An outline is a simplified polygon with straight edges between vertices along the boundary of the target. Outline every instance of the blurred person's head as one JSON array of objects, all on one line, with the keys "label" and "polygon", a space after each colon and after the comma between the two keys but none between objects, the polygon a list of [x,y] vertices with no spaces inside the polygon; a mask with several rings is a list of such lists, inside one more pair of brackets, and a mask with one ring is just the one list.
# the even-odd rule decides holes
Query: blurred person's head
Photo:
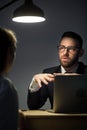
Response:
[{"label": "blurred person's head", "polygon": [[9,72],[10,69],[13,63],[15,56],[16,46],[17,40],[14,32],[11,30],[5,28],[1,28],[0,26],[0,74]]}]

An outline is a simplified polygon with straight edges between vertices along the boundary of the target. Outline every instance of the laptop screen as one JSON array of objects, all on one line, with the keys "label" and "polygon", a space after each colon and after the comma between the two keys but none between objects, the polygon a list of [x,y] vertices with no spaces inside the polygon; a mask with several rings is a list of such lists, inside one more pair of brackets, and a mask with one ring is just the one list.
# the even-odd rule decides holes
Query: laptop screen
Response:
[{"label": "laptop screen", "polygon": [[57,75],[55,76],[54,85],[54,90],[53,105],[53,110],[54,112],[71,113],[87,113],[87,75],[80,75],[71,74],[67,75]]}]

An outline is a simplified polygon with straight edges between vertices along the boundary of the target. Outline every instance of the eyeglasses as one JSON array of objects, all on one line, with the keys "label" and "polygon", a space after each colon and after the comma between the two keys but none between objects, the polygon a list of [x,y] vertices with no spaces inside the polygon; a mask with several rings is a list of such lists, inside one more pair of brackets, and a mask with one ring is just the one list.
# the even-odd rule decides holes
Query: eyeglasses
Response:
[{"label": "eyeglasses", "polygon": [[77,46],[78,47],[74,46],[70,46],[66,47],[62,45],[59,46],[57,46],[57,47],[60,52],[64,52],[66,48],[68,50],[66,51],[73,53],[81,48]]}]

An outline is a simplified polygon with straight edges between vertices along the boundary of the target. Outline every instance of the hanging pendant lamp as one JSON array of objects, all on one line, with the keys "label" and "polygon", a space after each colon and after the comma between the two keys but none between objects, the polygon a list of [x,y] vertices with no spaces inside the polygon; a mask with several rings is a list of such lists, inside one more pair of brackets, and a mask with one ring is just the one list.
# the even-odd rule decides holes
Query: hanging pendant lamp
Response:
[{"label": "hanging pendant lamp", "polygon": [[29,23],[41,22],[45,21],[44,14],[43,10],[36,6],[32,1],[33,0],[25,0],[24,4],[14,11],[13,17],[12,20],[16,22]]}]

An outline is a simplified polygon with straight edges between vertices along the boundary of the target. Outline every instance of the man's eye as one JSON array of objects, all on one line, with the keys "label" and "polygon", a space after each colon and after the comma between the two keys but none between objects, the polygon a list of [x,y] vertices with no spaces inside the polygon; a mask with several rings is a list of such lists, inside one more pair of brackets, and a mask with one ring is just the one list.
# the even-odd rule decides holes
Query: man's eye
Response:
[{"label": "man's eye", "polygon": [[64,49],[66,48],[62,46],[60,47],[58,48],[60,49]]},{"label": "man's eye", "polygon": [[75,50],[77,48],[71,47],[67,49],[71,50]]}]

